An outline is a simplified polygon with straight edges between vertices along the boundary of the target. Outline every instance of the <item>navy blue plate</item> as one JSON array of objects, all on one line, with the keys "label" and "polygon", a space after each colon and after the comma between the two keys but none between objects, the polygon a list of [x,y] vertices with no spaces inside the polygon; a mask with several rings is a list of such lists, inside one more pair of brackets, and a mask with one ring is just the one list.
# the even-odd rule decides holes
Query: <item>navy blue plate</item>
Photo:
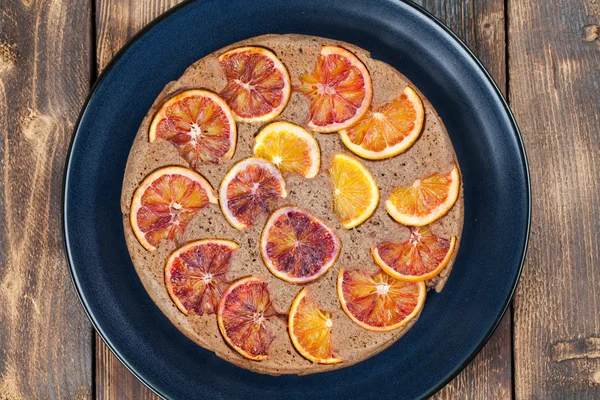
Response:
[{"label": "navy blue plate", "polygon": [[[64,225],[66,246],[74,283],[92,324],[117,357],[144,383],[164,397],[176,399],[218,399],[235,397],[268,399],[323,398],[422,398],[432,394],[458,373],[485,344],[506,310],[520,275],[528,238],[530,214],[530,191],[526,158],[516,123],[495,84],[476,58],[447,28],[417,6],[393,0],[365,1],[289,0],[208,0],[188,2],[171,10],[142,31],[112,61],[97,82],[84,107],[74,135],[66,173],[64,197]],[[447,127],[463,173],[465,202],[465,225],[459,253],[452,274],[442,294],[429,294],[421,319],[410,332],[383,353],[352,367],[312,376],[265,376],[236,367],[193,343],[177,330],[152,302],[134,271],[125,243],[119,203],[124,170],[134,136],[149,107],[166,83],[179,77],[190,64],[225,45],[265,33],[302,33],[347,41],[370,51],[373,57],[389,63],[411,79],[436,108]]]}]

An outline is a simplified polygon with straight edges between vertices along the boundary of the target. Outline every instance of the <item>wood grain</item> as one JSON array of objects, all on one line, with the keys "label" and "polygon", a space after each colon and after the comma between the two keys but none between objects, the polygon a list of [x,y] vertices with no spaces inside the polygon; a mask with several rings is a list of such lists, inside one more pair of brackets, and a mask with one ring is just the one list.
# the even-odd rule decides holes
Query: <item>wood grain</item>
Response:
[{"label": "wood grain", "polygon": [[[457,1],[437,0],[422,0],[417,2],[431,12],[455,32],[476,54],[491,74],[502,91],[506,94],[506,45],[504,0],[461,0]],[[436,399],[512,399],[512,352],[511,313],[509,309],[496,331],[484,348],[460,374],[444,388],[433,397]]]},{"label": "wood grain", "polygon": [[75,121],[90,86],[91,8],[88,4],[73,0],[22,1],[2,0],[0,7],[0,171],[3,180],[0,186],[0,399],[82,399],[92,397],[92,330],[70,281],[62,240],[61,201],[65,159]]},{"label": "wood grain", "polygon": [[525,0],[509,0],[509,35],[510,102],[522,132],[529,158],[533,193],[533,217],[531,237],[527,261],[514,303],[515,392],[519,399],[600,399],[600,246],[598,236],[600,229],[600,59],[600,42],[592,26],[600,23],[600,0],[536,2]]},{"label": "wood grain", "polygon": [[[133,35],[159,15],[183,0],[95,0],[96,12],[96,63],[99,74],[116,53]],[[95,384],[96,400],[117,400],[124,399],[155,400],[159,398],[126,369],[122,364],[110,351],[101,339],[96,334],[96,342],[95,361],[96,365]]]}]

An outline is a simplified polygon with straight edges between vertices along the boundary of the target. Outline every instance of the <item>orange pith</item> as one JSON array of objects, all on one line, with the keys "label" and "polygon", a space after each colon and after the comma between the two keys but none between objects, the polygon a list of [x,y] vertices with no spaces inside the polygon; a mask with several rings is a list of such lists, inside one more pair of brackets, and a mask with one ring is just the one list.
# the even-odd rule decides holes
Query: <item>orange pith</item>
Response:
[{"label": "orange pith", "polygon": [[170,166],[161,168],[148,175],[140,184],[134,193],[130,211],[130,221],[134,234],[143,247],[151,251],[155,250],[159,243],[166,240],[174,241],[176,244],[182,241],[185,229],[193,217],[202,209],[211,203],[218,203],[210,185],[200,174],[187,168],[176,166]]},{"label": "orange pith", "polygon": [[391,242],[387,241],[379,244],[371,249],[372,254],[376,262],[386,273],[399,280],[416,282],[430,279],[438,275],[445,268],[453,254],[456,240],[454,236],[449,240],[437,237],[431,231],[429,226],[422,227],[412,227],[409,239],[403,242]]},{"label": "orange pith", "polygon": [[287,70],[281,61],[269,50],[259,47],[241,47],[229,51],[219,56],[219,62],[225,73],[227,84],[220,94],[221,96],[231,108],[237,120],[245,122],[268,121],[274,118],[281,113],[289,101],[291,90],[290,78]]},{"label": "orange pith", "polygon": [[287,197],[285,182],[278,169],[272,164],[262,159],[256,158],[248,158],[236,164],[227,174],[223,180],[219,189],[220,205],[225,217],[232,226],[240,230],[255,224],[260,216],[269,213],[278,199]]},{"label": "orange pith", "polygon": [[281,121],[270,124],[263,128],[259,134],[255,137],[254,155],[264,159],[273,163],[284,173],[296,173],[308,179],[314,178],[318,174],[320,165],[320,152],[318,144],[315,138],[301,127],[288,122]]},{"label": "orange pith", "polygon": [[165,269],[165,282],[170,296],[179,309],[186,315],[190,313],[199,315],[216,313],[216,309],[222,295],[228,284],[226,275],[230,266],[232,254],[239,246],[235,242],[227,240],[208,239],[192,242],[182,247],[171,254],[167,261]]},{"label": "orange pith", "polygon": [[408,226],[422,226],[430,224],[445,215],[452,207],[458,198],[460,186],[460,175],[455,164],[451,172],[442,174],[440,173],[434,173],[421,179],[418,179],[409,186],[397,188],[393,191],[386,203],[386,211],[397,221]]},{"label": "orange pith", "polygon": [[332,350],[332,340],[331,336],[333,326],[332,313],[321,310],[316,302],[310,295],[307,288],[303,288],[298,294],[291,305],[288,321],[288,328],[290,337],[295,348],[302,356],[315,363],[328,364],[335,364],[344,361],[335,357]]},{"label": "orange pith", "polygon": [[310,101],[310,115],[308,126],[313,130],[319,132],[334,132],[351,126],[357,122],[367,111],[372,99],[372,85],[370,76],[364,64],[352,53],[347,50],[337,46],[322,46],[315,68],[311,74],[305,73],[299,77],[300,85],[297,89],[308,97]]},{"label": "orange pith", "polygon": [[261,236],[260,249],[263,260],[270,271],[276,276],[288,282],[300,284],[314,281],[324,274],[335,262],[340,252],[341,244],[334,231],[322,221],[303,210],[295,207],[283,207],[274,212],[266,223]]},{"label": "orange pith", "polygon": [[338,216],[341,221],[344,228],[350,229],[359,225],[371,216],[377,207],[379,200],[379,190],[373,177],[364,165],[355,158],[342,154],[337,154],[333,159],[330,167],[328,171],[333,184],[334,211]]},{"label": "orange pith", "polygon": [[216,163],[223,159],[228,159],[232,157],[235,151],[237,136],[237,130],[233,114],[225,102],[214,93],[204,90],[188,90],[175,96],[164,103],[154,117],[149,132],[149,142],[153,142],[158,138],[166,140],[176,147],[181,157],[187,161],[191,168],[196,169],[201,162],[209,162]]},{"label": "orange pith", "polygon": [[425,300],[426,292],[426,285],[422,282],[405,282],[393,278],[382,271],[371,275],[361,270],[349,270],[341,269],[338,276],[337,286],[338,296],[343,309],[351,320],[365,329],[373,331],[389,331],[400,328],[412,320],[421,310]]},{"label": "orange pith", "polygon": [[272,305],[267,285],[261,278],[251,276],[239,280],[231,284],[226,290],[219,304],[217,314],[218,325],[222,335],[228,344],[241,355],[249,359],[259,361],[267,358],[268,349],[275,337],[271,324],[278,318],[278,314]]},{"label": "orange pith", "polygon": [[376,160],[392,157],[404,151],[414,143],[421,133],[424,119],[424,110],[421,100],[412,88],[407,86],[399,97],[388,103],[374,110],[369,110],[362,119],[357,122],[353,127],[340,131],[340,137],[343,143],[354,153],[364,158]]}]

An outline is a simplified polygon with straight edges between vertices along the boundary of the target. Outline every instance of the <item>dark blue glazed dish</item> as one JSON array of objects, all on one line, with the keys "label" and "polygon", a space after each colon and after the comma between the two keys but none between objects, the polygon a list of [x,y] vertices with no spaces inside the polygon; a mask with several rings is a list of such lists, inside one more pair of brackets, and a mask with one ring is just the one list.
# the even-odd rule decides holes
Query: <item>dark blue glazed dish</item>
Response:
[{"label": "dark blue glazed dish", "polygon": [[[97,82],[84,107],[76,128],[66,171],[64,195],[64,225],[66,246],[74,285],[95,328],[119,359],[142,381],[163,397],[177,399],[281,399],[344,398],[403,399],[424,398],[434,393],[459,372],[485,344],[506,311],[519,278],[526,249],[530,218],[530,192],[527,162],[517,126],[500,92],[476,58],[448,29],[418,7],[395,0],[361,1],[293,0],[197,0],[176,7],[145,28],[112,61]],[[352,367],[311,376],[265,376],[235,366],[196,345],[171,324],[146,293],[132,265],[125,242],[120,204],[123,175],[130,148],[142,119],[165,84],[178,78],[191,63],[232,42],[267,33],[298,33],[332,38],[355,44],[371,52],[372,57],[387,62],[408,77],[432,103],[447,127],[463,173],[465,204],[465,224],[459,252],[452,274],[441,294],[430,293],[418,323],[404,337],[382,353]]]}]

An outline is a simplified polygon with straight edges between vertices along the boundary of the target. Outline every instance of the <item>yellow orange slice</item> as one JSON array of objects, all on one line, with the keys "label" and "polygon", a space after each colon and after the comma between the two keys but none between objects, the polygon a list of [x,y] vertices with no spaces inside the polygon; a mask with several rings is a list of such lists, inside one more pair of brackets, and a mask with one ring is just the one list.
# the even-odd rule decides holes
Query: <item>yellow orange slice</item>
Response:
[{"label": "yellow orange slice", "polygon": [[350,127],[363,117],[370,105],[372,98],[372,84],[370,75],[364,64],[351,52],[338,46],[322,46],[315,68],[311,74],[305,73],[299,77],[300,85],[297,89],[306,95],[310,101],[310,116],[308,125],[312,130],[325,133],[333,132]]},{"label": "yellow orange slice", "polygon": [[267,121],[271,120],[280,114],[286,106],[290,98],[291,86],[288,71],[274,53],[264,48],[250,46],[237,48],[226,52],[219,57],[219,61],[224,71],[227,82],[226,87],[220,92],[221,96],[230,107],[238,121],[247,122]]},{"label": "yellow orange slice", "polygon": [[173,97],[164,103],[154,117],[149,130],[149,138],[150,144],[157,139],[165,139],[176,147],[181,157],[187,161],[191,168],[196,169],[201,162],[209,162],[216,163],[223,159],[230,159],[235,151],[237,136],[236,124],[231,110],[223,100],[214,93],[204,90],[188,90]]},{"label": "yellow orange slice", "polygon": [[267,285],[261,278],[250,276],[239,280],[231,284],[224,293],[219,304],[217,314],[217,320],[220,331],[226,342],[237,352],[248,359],[259,361],[267,358],[269,346],[275,338],[273,324],[278,318],[278,314],[271,303],[269,291]]},{"label": "yellow orange slice", "polygon": [[296,207],[283,207],[274,212],[267,221],[261,235],[260,246],[261,253],[264,263],[275,276],[290,283],[302,284],[316,280],[324,274],[336,261],[341,249],[341,243],[333,230],[327,226],[324,222],[305,211]]},{"label": "yellow orange slice", "polygon": [[371,248],[372,255],[377,264],[389,275],[399,280],[416,282],[428,280],[438,275],[447,265],[454,251],[456,240],[454,236],[449,240],[437,237],[433,234],[428,226],[422,227],[412,227],[409,239],[403,242],[383,242]]},{"label": "yellow orange slice", "polygon": [[218,202],[209,183],[198,173],[187,168],[176,166],[167,166],[159,169],[148,175],[140,184],[133,195],[130,212],[130,223],[133,231],[140,244],[146,249],[153,252],[160,242],[168,240],[178,243],[182,240],[185,229],[193,217],[203,208],[211,203],[215,204]]},{"label": "yellow orange slice", "polygon": [[296,173],[308,179],[315,177],[318,174],[320,166],[320,153],[319,146],[315,138],[300,126],[287,122],[282,121],[272,123],[263,128],[255,138],[254,155],[269,161],[276,165],[283,173]]},{"label": "yellow orange slice", "polygon": [[219,192],[221,209],[228,222],[237,229],[241,230],[255,224],[260,216],[268,214],[273,207],[277,199],[286,197],[287,195],[284,179],[275,165],[259,158],[249,158],[239,162],[227,173],[220,186]]},{"label": "yellow orange slice", "polygon": [[424,119],[424,108],[421,100],[415,91],[407,86],[398,98],[374,110],[369,110],[355,126],[339,131],[342,142],[354,153],[366,159],[378,160],[392,157],[408,149],[418,138],[422,130]]},{"label": "yellow orange slice", "polygon": [[329,170],[329,174],[333,183],[334,210],[340,219],[343,225],[346,229],[350,229],[360,224],[370,217],[377,207],[379,200],[379,190],[375,181],[371,174],[363,164],[354,158],[344,154],[337,154],[333,159]]},{"label": "yellow orange slice", "polygon": [[422,226],[430,224],[445,215],[452,207],[455,203],[458,197],[460,188],[460,174],[456,165],[454,165],[452,170],[447,174],[434,173],[424,178],[415,180],[410,186],[402,187],[394,189],[389,198],[385,204],[387,212],[397,221],[408,226]]},{"label": "yellow orange slice", "polygon": [[331,313],[326,311],[321,310],[315,300],[309,294],[308,288],[303,288],[295,298],[290,309],[288,321],[288,328],[290,337],[293,344],[296,349],[302,356],[315,363],[328,364],[335,364],[344,361],[334,356],[332,349],[332,337],[333,322]]},{"label": "yellow orange slice", "polygon": [[223,293],[229,284],[227,280],[226,275],[229,269],[233,252],[239,248],[238,244],[232,241],[216,239],[206,239],[192,242],[178,249],[171,254],[167,261],[165,269],[165,280],[168,293],[181,312],[187,315],[190,313],[199,315],[216,313],[216,309]]},{"label": "yellow orange slice", "polygon": [[341,269],[338,276],[337,286],[338,296],[343,309],[351,320],[365,329],[372,331],[391,331],[404,326],[420,313],[426,297],[426,286],[424,282],[405,282],[393,278],[382,271],[371,275],[361,270],[351,270]]}]

